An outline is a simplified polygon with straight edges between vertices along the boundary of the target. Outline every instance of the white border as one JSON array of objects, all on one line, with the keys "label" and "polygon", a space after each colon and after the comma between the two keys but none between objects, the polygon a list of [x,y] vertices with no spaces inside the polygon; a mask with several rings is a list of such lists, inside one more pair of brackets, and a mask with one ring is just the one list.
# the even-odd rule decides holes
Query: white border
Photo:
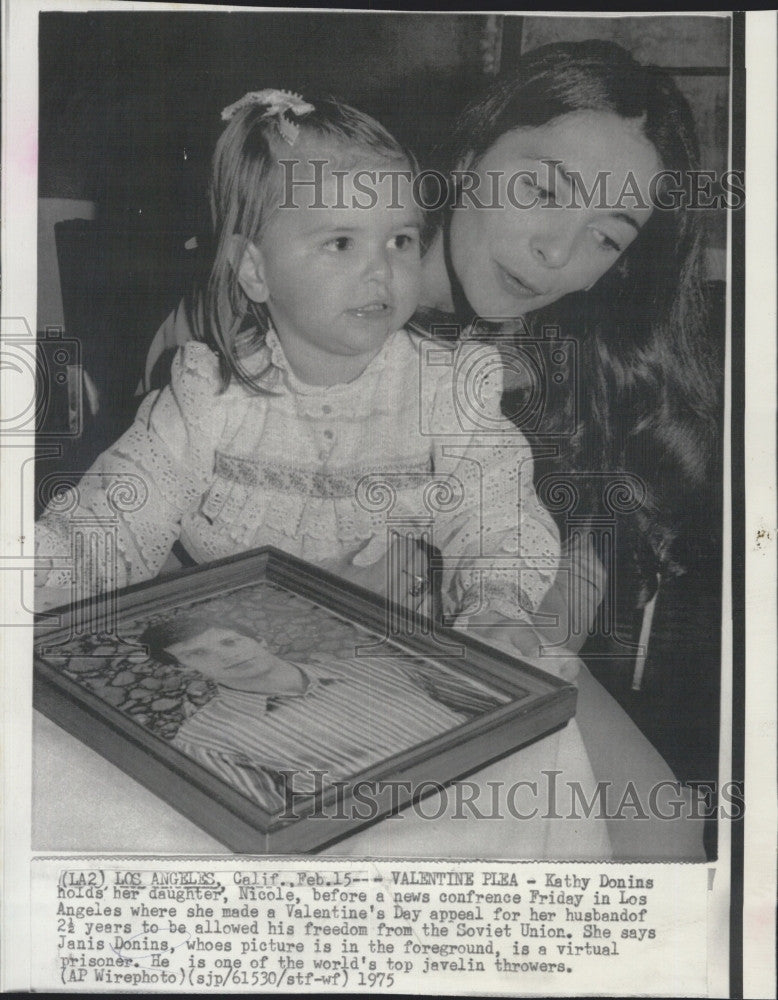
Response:
[{"label": "white border", "polygon": [[747,90],[746,141],[746,403],[745,414],[746,504],[746,693],[745,786],[748,795],[745,822],[744,919],[744,994],[747,998],[776,996],[776,955],[775,951],[777,782],[776,763],[776,665],[777,660],[776,633],[776,432],[776,33],[776,11],[749,12],[747,16],[746,55]]},{"label": "white border", "polygon": [[[746,785],[748,796],[745,825],[746,851],[743,965],[745,996],[773,996],[775,988],[776,784],[775,745],[776,584],[775,393],[776,354],[775,247],[775,120],[776,12],[747,13],[748,114],[747,119],[747,353],[746,357],[747,569],[747,674]],[[4,0],[2,8],[3,50],[3,105],[2,236],[3,290],[0,317],[35,317],[37,253],[36,238],[38,78],[37,71],[37,16],[40,11],[97,9],[107,4],[58,0]],[[3,673],[3,815],[14,819],[4,827],[3,852],[2,989],[25,988],[30,980],[30,906],[28,877],[30,858],[30,636],[27,629],[13,629],[11,653],[7,633],[0,634],[0,662]],[[0,511],[0,552],[5,566],[8,554],[29,555],[29,542],[20,542],[21,525],[31,540],[31,510],[22,511],[18,488],[4,491]],[[719,863],[708,917],[718,920],[726,895],[729,838],[726,824],[721,824]],[[719,938],[710,954],[710,995],[720,995],[727,976],[726,941]],[[23,622],[14,588],[19,586],[17,573],[3,573],[2,621]],[[109,7],[118,11],[213,11],[210,5],[150,4],[116,0]],[[533,16],[650,16],[651,12],[603,13],[532,11]],[[722,692],[723,733],[728,717],[727,674]],[[6,393],[1,401],[6,413],[14,411],[15,395]],[[259,11],[264,8],[222,7],[218,10]],[[732,636],[725,621],[725,656]]]}]

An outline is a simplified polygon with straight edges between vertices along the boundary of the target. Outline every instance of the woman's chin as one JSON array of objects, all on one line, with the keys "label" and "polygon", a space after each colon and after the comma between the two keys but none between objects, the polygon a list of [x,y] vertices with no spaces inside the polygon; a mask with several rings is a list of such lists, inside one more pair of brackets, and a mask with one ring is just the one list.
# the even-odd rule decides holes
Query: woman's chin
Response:
[{"label": "woman's chin", "polygon": [[480,280],[474,280],[469,284],[463,284],[462,289],[473,313],[481,319],[497,322],[516,319],[537,308],[543,300],[541,296],[531,295],[521,296],[509,294],[501,284],[488,279],[492,276],[486,275]]},{"label": "woman's chin", "polygon": [[482,320],[494,322],[501,322],[518,319],[540,306],[533,306],[530,301],[524,302],[518,302],[514,300],[500,300],[493,298],[490,303],[481,300],[482,295],[475,295],[475,302],[469,298],[468,300],[475,315]]},{"label": "woman's chin", "polygon": [[519,319],[558,301],[567,295],[568,291],[557,294],[537,295],[530,295],[522,298],[506,295],[504,291],[500,294],[484,295],[482,289],[474,289],[472,297],[467,296],[471,308],[475,316],[481,319],[498,323]]}]

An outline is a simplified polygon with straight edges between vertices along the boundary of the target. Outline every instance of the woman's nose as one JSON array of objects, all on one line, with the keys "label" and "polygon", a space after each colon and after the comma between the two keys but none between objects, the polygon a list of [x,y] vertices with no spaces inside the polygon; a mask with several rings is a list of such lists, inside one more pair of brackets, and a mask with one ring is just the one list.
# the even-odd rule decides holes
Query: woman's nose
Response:
[{"label": "woman's nose", "polygon": [[530,248],[534,258],[547,267],[554,268],[564,267],[570,261],[576,237],[576,230],[572,223],[561,218],[540,220],[539,227],[530,239]]}]

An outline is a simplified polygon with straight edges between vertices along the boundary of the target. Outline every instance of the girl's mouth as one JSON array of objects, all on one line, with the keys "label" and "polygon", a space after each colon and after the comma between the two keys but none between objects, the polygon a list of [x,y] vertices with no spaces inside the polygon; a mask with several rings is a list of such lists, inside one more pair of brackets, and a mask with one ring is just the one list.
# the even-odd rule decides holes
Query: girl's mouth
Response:
[{"label": "girl's mouth", "polygon": [[391,307],[388,303],[380,301],[373,301],[347,311],[353,315],[361,319],[367,319],[384,318],[387,314],[391,312]]},{"label": "girl's mouth", "polygon": [[515,297],[523,299],[533,298],[541,295],[545,293],[528,284],[511,272],[506,269],[501,265],[496,263],[497,270],[500,281],[509,293]]}]

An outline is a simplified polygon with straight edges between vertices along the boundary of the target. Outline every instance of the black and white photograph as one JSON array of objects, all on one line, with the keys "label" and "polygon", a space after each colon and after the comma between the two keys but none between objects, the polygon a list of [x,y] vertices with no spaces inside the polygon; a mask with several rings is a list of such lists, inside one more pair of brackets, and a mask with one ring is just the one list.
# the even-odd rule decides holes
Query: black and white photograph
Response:
[{"label": "black and white photograph", "polygon": [[[630,781],[717,784],[721,605],[723,394],[727,207],[743,197],[736,176],[727,172],[730,18],[597,19],[396,14],[127,12],[41,14],[39,194],[52,224],[39,241],[39,292],[62,310],[37,322],[76,343],[80,434],[37,463],[37,609],[143,580],[268,544],[376,591],[415,604],[411,591],[428,585],[449,622],[579,683],[575,754],[590,761],[594,779],[610,781],[614,812]],[[604,830],[615,859],[700,860],[716,856],[716,800],[708,790],[708,822],[627,824],[618,819]],[[74,526],[85,518],[117,520],[111,549],[82,549],[74,571]],[[377,490],[392,492],[392,508],[371,502]]]},{"label": "black and white photograph", "polygon": [[[8,554],[15,623],[31,619],[27,795],[30,856],[254,857],[409,859],[620,865],[621,891],[645,888],[645,871],[679,863],[706,869],[734,914],[742,897],[744,658],[744,522],[745,206],[745,15],[292,10],[109,3],[40,6],[24,21],[38,114],[13,163],[31,163],[24,197],[38,204],[22,250],[35,262],[35,307],[22,315],[3,282],[3,379],[34,379],[33,400],[2,419],[6,490],[12,480],[23,528]],[[722,915],[720,965],[736,996],[738,936]],[[761,521],[754,548],[774,557],[775,530]],[[499,976],[483,985],[498,996],[523,987]]]}]

